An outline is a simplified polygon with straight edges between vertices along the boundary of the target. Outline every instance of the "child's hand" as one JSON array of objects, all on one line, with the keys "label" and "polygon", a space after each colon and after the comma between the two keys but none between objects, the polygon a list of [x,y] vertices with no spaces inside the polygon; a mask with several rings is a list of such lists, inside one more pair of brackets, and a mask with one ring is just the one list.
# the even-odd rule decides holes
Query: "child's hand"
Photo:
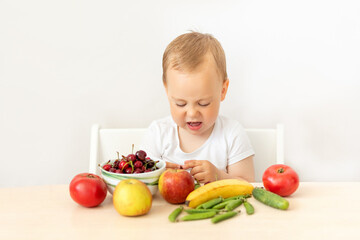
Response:
[{"label": "child's hand", "polygon": [[193,176],[196,179],[201,183],[206,183],[218,180],[218,169],[210,162],[206,160],[188,160],[184,162],[184,164],[183,169],[187,169],[192,168],[190,172]]}]

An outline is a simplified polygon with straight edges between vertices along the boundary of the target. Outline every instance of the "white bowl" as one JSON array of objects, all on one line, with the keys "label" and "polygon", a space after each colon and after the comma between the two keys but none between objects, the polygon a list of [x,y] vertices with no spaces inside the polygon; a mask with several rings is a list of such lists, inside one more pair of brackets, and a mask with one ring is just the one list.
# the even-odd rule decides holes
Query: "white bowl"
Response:
[{"label": "white bowl", "polygon": [[[158,186],[158,181],[160,176],[165,170],[166,165],[165,161],[159,160],[159,162],[155,164],[159,169],[155,170],[151,172],[139,173],[135,174],[131,174],[115,173],[107,171],[102,168],[104,165],[108,163],[108,161],[105,162],[100,165],[101,175],[107,185],[108,190],[112,195],[116,186],[121,180],[126,179],[136,179],[141,181],[145,183],[149,189],[153,196],[157,192]],[[116,160],[111,160],[110,163],[112,163]]]}]

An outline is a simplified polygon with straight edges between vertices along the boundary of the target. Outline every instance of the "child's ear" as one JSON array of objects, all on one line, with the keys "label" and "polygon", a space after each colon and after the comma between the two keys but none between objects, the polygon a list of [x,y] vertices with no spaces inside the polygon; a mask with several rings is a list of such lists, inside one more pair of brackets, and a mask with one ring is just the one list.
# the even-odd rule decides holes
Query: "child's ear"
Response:
[{"label": "child's ear", "polygon": [[221,100],[222,102],[225,98],[229,84],[229,79],[227,79],[223,82],[221,96]]}]

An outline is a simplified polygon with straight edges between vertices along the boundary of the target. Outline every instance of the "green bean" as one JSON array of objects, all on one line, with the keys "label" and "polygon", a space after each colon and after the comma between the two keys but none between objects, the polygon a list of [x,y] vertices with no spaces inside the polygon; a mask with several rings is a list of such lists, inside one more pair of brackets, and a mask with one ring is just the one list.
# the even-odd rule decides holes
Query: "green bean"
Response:
[{"label": "green bean", "polygon": [[223,214],[215,216],[211,219],[212,224],[213,223],[217,223],[219,222],[230,218],[233,217],[239,213],[234,211],[230,211],[228,212],[227,212]]},{"label": "green bean", "polygon": [[209,212],[197,213],[186,215],[180,219],[183,221],[187,221],[198,220],[204,219],[211,218],[216,215],[216,211],[207,211]]},{"label": "green bean", "polygon": [[225,207],[229,202],[230,201],[225,201],[223,202],[222,202],[212,207],[212,209],[221,209],[225,208]]},{"label": "green bean", "polygon": [[226,198],[225,197],[224,202],[226,202],[234,200],[238,200],[239,198],[239,196],[235,196],[233,197]]},{"label": "green bean", "polygon": [[227,211],[231,211],[241,205],[244,201],[243,199],[239,199],[237,200],[233,200],[228,203],[225,208]]},{"label": "green bean", "polygon": [[217,213],[217,212],[221,211],[217,209],[184,209],[184,211],[190,214],[201,213],[213,211]]},{"label": "green bean", "polygon": [[236,200],[240,198],[248,198],[252,196],[250,194],[246,194],[244,195],[239,195],[227,198],[224,199],[224,203],[226,201]]},{"label": "green bean", "polygon": [[252,215],[254,212],[254,208],[251,204],[246,201],[244,202],[244,206],[248,215]]},{"label": "green bean", "polygon": [[212,199],[196,207],[198,209],[208,209],[223,201],[223,198],[221,197],[217,197],[219,198]]},{"label": "green bean", "polygon": [[175,222],[177,218],[183,210],[183,206],[179,206],[181,207],[176,208],[169,216],[168,218],[171,222]]}]

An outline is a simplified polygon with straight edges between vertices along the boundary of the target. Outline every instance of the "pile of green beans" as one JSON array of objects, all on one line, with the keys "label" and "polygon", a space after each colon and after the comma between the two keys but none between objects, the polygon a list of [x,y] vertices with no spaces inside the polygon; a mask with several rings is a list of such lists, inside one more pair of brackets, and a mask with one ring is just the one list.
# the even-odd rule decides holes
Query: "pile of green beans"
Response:
[{"label": "pile of green beans", "polygon": [[[217,223],[222,221],[233,217],[237,215],[240,211],[233,211],[237,208],[243,203],[248,215],[254,214],[254,209],[252,205],[247,202],[247,198],[251,195],[240,195],[236,196],[224,199],[225,198],[220,197],[210,200],[204,203],[193,209],[185,209],[181,206],[177,208],[169,215],[169,219],[171,222],[184,221],[188,221],[206,219],[211,218],[211,223]],[[187,214],[179,219],[177,218],[184,210]]]}]

